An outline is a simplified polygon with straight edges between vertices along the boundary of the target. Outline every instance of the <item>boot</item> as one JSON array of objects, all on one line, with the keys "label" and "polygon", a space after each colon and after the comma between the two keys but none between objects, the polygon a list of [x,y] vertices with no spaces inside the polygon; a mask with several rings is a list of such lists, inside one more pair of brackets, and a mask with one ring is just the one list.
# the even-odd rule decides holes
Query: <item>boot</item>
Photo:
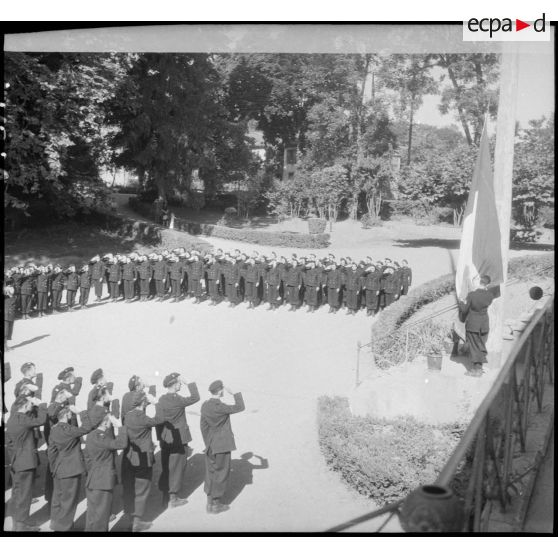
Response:
[{"label": "boot", "polygon": [[206,511],[208,513],[212,513],[213,503],[213,499],[211,496],[207,496]]},{"label": "boot", "polygon": [[132,528],[132,532],[137,532],[144,531],[152,527],[152,523],[150,522],[143,521],[137,517],[134,517]]},{"label": "boot", "polygon": [[187,504],[187,499],[183,498],[179,498],[176,494],[172,493],[170,494],[169,503],[169,507],[173,508],[181,506]]},{"label": "boot", "polygon": [[218,514],[226,511],[230,509],[230,507],[217,501],[214,501],[211,507],[211,511],[208,513],[214,514]]}]

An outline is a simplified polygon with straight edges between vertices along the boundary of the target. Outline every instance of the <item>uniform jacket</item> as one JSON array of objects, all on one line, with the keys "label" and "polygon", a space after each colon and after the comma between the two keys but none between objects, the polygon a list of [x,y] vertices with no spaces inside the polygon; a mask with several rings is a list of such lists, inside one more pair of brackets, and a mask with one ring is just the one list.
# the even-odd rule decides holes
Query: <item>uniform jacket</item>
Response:
[{"label": "uniform jacket", "polygon": [[119,263],[113,263],[115,264],[110,264],[107,269],[108,271],[108,281],[112,282],[116,282],[120,281],[122,277],[122,273],[121,266]]},{"label": "uniform jacket", "polygon": [[235,264],[228,263],[223,271],[227,284],[235,284],[239,282],[240,276],[240,267]]},{"label": "uniform jacket", "polygon": [[244,275],[245,279],[246,282],[251,283],[257,283],[259,280],[259,272],[258,268],[254,265],[251,265],[251,264],[246,267]]},{"label": "uniform jacket", "polygon": [[266,282],[270,285],[280,285],[282,278],[282,272],[281,268],[277,265],[277,266],[269,268],[266,274]]},{"label": "uniform jacket", "polygon": [[139,264],[137,270],[139,278],[145,280],[145,279],[149,279],[152,277],[153,271],[150,263],[146,261],[144,261]]},{"label": "uniform jacket", "polygon": [[339,269],[329,270],[324,272],[325,276],[324,280],[324,284],[329,288],[333,288],[337,289],[341,287],[342,281],[342,275]]},{"label": "uniform jacket", "polygon": [[37,447],[37,439],[34,432],[34,428],[44,425],[47,419],[46,404],[42,404],[38,407],[36,416],[34,417],[29,414],[13,411],[8,420],[5,428],[6,444],[12,470],[16,472],[34,469],[38,467],[39,461]]},{"label": "uniform jacket", "polygon": [[152,428],[163,423],[165,421],[159,414],[152,418],[147,416],[144,410],[137,407],[127,413],[125,417],[125,422],[127,429],[129,443],[126,449],[126,456],[133,467],[151,467],[154,462],[154,445],[152,439]]},{"label": "uniform jacket", "polygon": [[[16,397],[20,394],[22,387],[26,384],[31,384],[35,386],[37,385],[34,381],[29,378],[24,377],[20,381],[16,383],[14,390],[14,394]],[[42,389],[38,390],[34,392],[34,397],[41,399],[41,393]]]},{"label": "uniform jacket", "polygon": [[89,265],[89,269],[91,273],[91,279],[94,280],[98,280],[103,278],[104,277],[105,269],[106,269],[105,264],[101,261],[99,261]]},{"label": "uniform jacket", "polygon": [[245,408],[244,402],[241,393],[234,394],[235,404],[231,405],[225,404],[218,398],[212,398],[203,403],[201,410],[201,416],[200,427],[206,448],[206,452],[209,451],[214,454],[231,452],[236,449],[234,437],[231,426],[230,415],[235,413],[242,412]]},{"label": "uniform jacket", "polygon": [[392,274],[386,274],[382,275],[381,280],[381,286],[384,292],[391,294],[397,293],[399,289],[398,288],[399,285],[398,280],[394,273]]},{"label": "uniform jacket", "polygon": [[46,273],[42,273],[38,275],[36,279],[37,291],[40,292],[44,293],[48,292],[48,281],[49,277]]},{"label": "uniform jacket", "polygon": [[284,281],[287,286],[293,286],[297,287],[301,285],[302,280],[300,270],[298,266],[289,266],[285,271],[285,276]]},{"label": "uniform jacket", "polygon": [[83,288],[89,288],[91,285],[91,274],[89,270],[88,271],[84,271],[80,272],[79,277],[79,286]]},{"label": "uniform jacket", "polygon": [[81,428],[67,423],[61,422],[56,423],[50,431],[49,444],[47,452],[50,467],[53,475],[60,479],[80,475],[86,471],[84,457],[81,448],[81,436],[90,432],[94,427],[87,421]]},{"label": "uniform jacket", "polygon": [[14,321],[16,312],[17,300],[16,296],[8,297],[4,296],[4,321]]},{"label": "uniform jacket", "polygon": [[184,268],[182,263],[178,261],[179,262],[171,262],[169,266],[169,274],[171,279],[178,280],[182,279],[184,276]]},{"label": "uniform jacket", "polygon": [[125,449],[128,442],[126,428],[122,427],[119,431],[118,436],[114,437],[111,428],[104,431],[97,429],[90,432],[86,438],[86,445],[84,454],[88,473],[86,483],[86,487],[91,490],[112,490],[117,483],[115,462],[116,450]]},{"label": "uniform jacket", "polygon": [[364,275],[362,279],[364,288],[367,290],[376,291],[381,291],[381,274],[378,270],[369,272]]},{"label": "uniform jacket", "polygon": [[67,290],[77,290],[78,286],[78,277],[77,273],[73,272],[67,274],[66,282],[66,286]]},{"label": "uniform jacket", "polygon": [[321,282],[322,271],[315,267],[315,268],[307,270],[305,274],[304,282],[306,286],[311,287],[316,287],[320,286]]},{"label": "uniform jacket", "polygon": [[492,290],[478,289],[468,293],[465,304],[460,303],[460,310],[462,314],[466,315],[465,324],[466,330],[472,332],[489,333],[489,323],[488,308],[496,296]]},{"label": "uniform jacket", "polygon": [[184,397],[176,393],[168,393],[161,396],[157,404],[157,414],[161,415],[165,421],[160,428],[159,435],[159,439],[169,444],[180,444],[184,445],[190,442],[192,439],[186,418],[185,408],[196,403],[200,400],[199,392],[195,383],[187,384],[192,396]]},{"label": "uniform jacket", "polygon": [[201,260],[197,260],[190,263],[189,271],[189,275],[188,275],[190,280],[201,280],[203,276],[203,263]]},{"label": "uniform jacket", "polygon": [[31,295],[33,292],[35,288],[36,284],[36,279],[32,276],[25,276],[22,281],[21,284],[21,289],[20,287],[21,294]]},{"label": "uniform jacket", "polygon": [[164,261],[158,261],[154,263],[153,268],[153,278],[156,280],[163,280],[167,277],[168,271],[167,263]]},{"label": "uniform jacket", "polygon": [[347,290],[354,291],[358,290],[360,287],[359,275],[357,270],[353,271],[351,270],[347,270],[344,275],[344,283]]},{"label": "uniform jacket", "polygon": [[123,395],[121,405],[121,410],[122,424],[125,424],[125,418],[127,414],[132,408],[132,400],[135,392],[129,391]]},{"label": "uniform jacket", "polygon": [[64,286],[64,273],[62,272],[58,272],[60,273],[53,274],[52,281],[52,288],[54,291],[58,291],[63,290]]},{"label": "uniform jacket", "polygon": [[412,282],[412,269],[407,266],[403,266],[400,268],[401,274],[402,285],[406,286],[410,286]]},{"label": "uniform jacket", "polygon": [[75,405],[76,400],[76,396],[80,393],[82,385],[82,377],[77,377],[74,384],[71,385],[63,382],[60,383],[56,386],[53,389],[51,397],[51,404],[55,399],[57,394],[63,389],[69,391],[72,395],[68,400],[68,405]]},{"label": "uniform jacket", "polygon": [[220,279],[220,275],[221,273],[219,264],[217,262],[210,264],[206,264],[206,268],[208,280],[217,281]]},{"label": "uniform jacket", "polygon": [[122,269],[122,279],[127,280],[135,280],[137,276],[137,273],[136,264],[132,262],[127,263],[123,264]]}]

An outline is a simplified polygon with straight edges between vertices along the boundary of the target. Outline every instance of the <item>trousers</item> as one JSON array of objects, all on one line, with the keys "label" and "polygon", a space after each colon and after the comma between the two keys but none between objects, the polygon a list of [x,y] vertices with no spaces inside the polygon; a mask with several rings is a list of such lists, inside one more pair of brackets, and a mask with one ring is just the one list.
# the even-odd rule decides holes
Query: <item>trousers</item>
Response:
[{"label": "trousers", "polygon": [[76,291],[74,290],[67,290],[67,304],[68,308],[72,308],[73,307],[75,303]]},{"label": "trousers", "polygon": [[134,294],[134,280],[132,279],[124,279],[124,294],[126,299],[128,300],[133,298]]},{"label": "trousers", "polygon": [[109,281],[109,287],[110,297],[113,299],[117,299],[119,294],[119,286],[118,282],[111,281],[110,283]]},{"label": "trousers", "polygon": [[53,309],[57,310],[60,308],[62,295],[62,291],[61,289],[59,290],[53,290]]},{"label": "trousers", "polygon": [[90,289],[90,287],[80,287],[80,297],[79,302],[80,306],[84,306],[87,305],[89,297]]},{"label": "trousers", "polygon": [[93,285],[96,298],[101,298],[102,296],[102,281],[99,277],[99,279],[93,279]]},{"label": "trousers", "polygon": [[206,473],[204,487],[205,493],[214,500],[222,498],[225,492],[230,475],[231,457],[231,452],[213,454],[209,449],[205,456],[206,466]]},{"label": "trousers", "polygon": [[12,513],[13,521],[26,523],[29,519],[30,508],[32,499],[33,482],[36,469],[31,469],[24,471],[11,471],[12,483]]},{"label": "trousers", "polygon": [[48,293],[46,292],[38,292],[38,300],[37,304],[39,313],[40,312],[45,312],[47,309],[47,301]]},{"label": "trousers", "polygon": [[188,447],[181,444],[169,444],[161,441],[161,475],[159,481],[159,488],[163,493],[174,494],[179,493],[182,487],[185,468],[187,460],[186,449]]},{"label": "trousers", "polygon": [[113,494],[113,490],[99,490],[86,488],[87,506],[85,532],[107,532],[111,513]]},{"label": "trousers", "polygon": [[51,521],[50,526],[53,531],[68,531],[72,528],[76,509],[78,503],[81,475],[66,478],[58,478],[55,476],[53,480],[53,491],[51,509]]}]

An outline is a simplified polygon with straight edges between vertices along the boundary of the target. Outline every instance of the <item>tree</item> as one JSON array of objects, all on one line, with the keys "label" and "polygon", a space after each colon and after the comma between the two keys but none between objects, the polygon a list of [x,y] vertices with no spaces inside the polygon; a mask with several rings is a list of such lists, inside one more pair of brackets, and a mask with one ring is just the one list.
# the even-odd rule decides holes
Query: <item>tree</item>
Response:
[{"label": "tree", "polygon": [[527,128],[519,131],[518,137],[515,145],[513,183],[513,207],[516,218],[525,225],[533,225],[539,211],[543,206],[554,206],[554,112],[548,119],[544,117],[537,120],[531,120]]},{"label": "tree", "polygon": [[499,55],[493,54],[472,53],[474,54],[440,54],[436,56],[439,66],[448,74],[441,77],[441,84],[446,83],[446,76],[450,82],[442,90],[442,95],[439,109],[442,114],[446,114],[450,111],[456,111],[469,145],[478,145],[480,140],[485,116],[487,112],[492,116],[497,116],[497,90],[499,74]]},{"label": "tree", "polygon": [[311,174],[308,194],[309,200],[309,204],[313,206],[321,218],[327,218],[330,222],[330,231],[333,223],[337,218],[338,211],[341,204],[347,197],[349,193],[349,183],[346,169],[340,165],[335,165],[315,170]]}]

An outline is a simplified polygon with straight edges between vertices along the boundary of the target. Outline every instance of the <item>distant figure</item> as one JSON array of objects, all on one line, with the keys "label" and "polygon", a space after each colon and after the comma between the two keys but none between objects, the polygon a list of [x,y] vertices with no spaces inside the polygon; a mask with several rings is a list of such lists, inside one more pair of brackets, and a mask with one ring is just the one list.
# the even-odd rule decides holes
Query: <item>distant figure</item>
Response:
[{"label": "distant figure", "polygon": [[168,227],[168,228],[173,229],[174,229],[175,216],[173,212],[171,212],[170,215],[170,221]]},{"label": "distant figure", "polygon": [[161,214],[162,216],[161,218],[162,224],[164,227],[168,227],[169,221],[169,212],[167,208],[163,209]]},{"label": "distant figure", "polygon": [[487,362],[487,357],[486,342],[488,338],[489,330],[489,324],[488,309],[493,300],[499,296],[499,292],[494,289],[487,289],[492,279],[487,275],[483,275],[480,279],[480,286],[475,290],[468,293],[466,301],[459,301],[460,319],[465,322],[466,336],[466,341],[469,348],[470,359],[473,365],[471,372],[474,375],[481,375],[484,371],[482,365]]},{"label": "distant figure", "polygon": [[207,513],[216,514],[226,511],[230,508],[221,502],[226,490],[230,474],[231,462],[231,452],[236,449],[235,442],[231,427],[230,414],[241,412],[246,408],[241,393],[234,393],[227,388],[227,392],[234,396],[235,405],[224,404],[221,400],[224,394],[225,388],[222,381],[216,380],[208,387],[212,397],[201,406],[201,431],[205,445],[206,463],[206,473],[204,489],[207,495]]}]

